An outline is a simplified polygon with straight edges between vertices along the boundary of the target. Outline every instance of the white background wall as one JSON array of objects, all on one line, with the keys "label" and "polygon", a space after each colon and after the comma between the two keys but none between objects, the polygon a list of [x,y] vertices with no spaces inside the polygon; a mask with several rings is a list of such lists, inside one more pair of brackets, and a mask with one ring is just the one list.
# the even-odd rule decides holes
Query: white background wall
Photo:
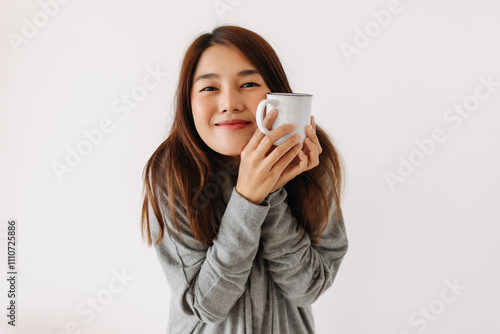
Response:
[{"label": "white background wall", "polygon": [[[38,1],[0,0],[0,259],[1,333],[135,333],[165,333],[170,291],[153,249],[146,247],[140,238],[141,180],[144,163],[164,138],[172,117],[172,101],[181,59],[186,46],[199,33],[211,30],[219,22],[235,23],[254,30],[268,40],[278,52],[295,91],[314,93],[313,114],[335,141],[347,164],[348,180],[343,208],[350,246],[333,287],[314,304],[317,333],[367,334],[462,333],[499,333],[499,212],[500,44],[500,3],[494,0],[388,1],[269,1],[220,0],[232,9],[220,15],[215,8],[217,1],[118,1],[76,0],[50,7],[53,17],[45,15]],[[7,221],[12,217],[19,221],[17,327],[7,326]],[[82,132],[96,129],[104,120],[111,128],[89,154],[58,180],[52,164],[64,163],[67,156],[87,139]],[[112,112],[113,102],[123,107],[120,95],[138,91],[149,67],[169,74],[128,114]],[[384,27],[376,21],[375,16],[390,7],[393,11]],[[392,188],[386,178],[387,173],[405,173]],[[470,113],[459,117],[452,106],[465,104]],[[349,56],[341,51],[348,44],[357,51]],[[113,277],[122,272],[126,275],[122,283]],[[480,80],[497,82],[487,89]],[[429,144],[434,132],[440,142]],[[30,31],[27,21],[40,25]],[[415,167],[401,167],[403,159]],[[370,36],[363,38],[360,32],[367,30]]]}]

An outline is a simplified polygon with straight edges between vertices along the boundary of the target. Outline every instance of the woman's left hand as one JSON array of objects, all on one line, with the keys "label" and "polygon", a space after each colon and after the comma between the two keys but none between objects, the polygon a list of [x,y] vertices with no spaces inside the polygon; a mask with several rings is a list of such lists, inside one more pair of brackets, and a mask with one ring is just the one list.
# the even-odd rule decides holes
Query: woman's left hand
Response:
[{"label": "woman's left hand", "polygon": [[[271,191],[274,192],[282,187],[291,179],[303,172],[318,166],[319,162],[319,155],[321,154],[322,150],[319,140],[316,134],[316,124],[314,121],[314,116],[311,116],[311,124],[306,127],[306,138],[302,149],[299,153],[285,169],[281,175],[281,176]],[[305,165],[297,171],[296,167],[301,165]]]},{"label": "woman's left hand", "polygon": [[321,154],[322,150],[319,140],[316,134],[316,124],[314,121],[314,116],[311,116],[311,124],[306,127],[306,137],[302,151],[304,152],[307,157],[307,165],[306,170],[309,170],[319,165],[319,155]]}]

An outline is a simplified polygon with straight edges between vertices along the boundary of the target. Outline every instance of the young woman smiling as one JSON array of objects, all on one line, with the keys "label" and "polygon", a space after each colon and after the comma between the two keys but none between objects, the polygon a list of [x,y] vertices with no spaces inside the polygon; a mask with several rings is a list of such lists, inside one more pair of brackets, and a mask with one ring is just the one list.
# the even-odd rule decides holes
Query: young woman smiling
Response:
[{"label": "young woman smiling", "polygon": [[[180,73],[176,97],[176,112],[170,135],[155,151],[144,168],[144,200],[142,210],[142,233],[149,246],[153,244],[172,292],[169,318],[168,333],[315,333],[311,304],[332,284],[348,248],[347,237],[340,204],[343,181],[343,167],[341,159],[328,135],[315,124],[312,116],[304,145],[295,135],[276,147],[272,143],[293,131],[294,124],[285,124],[265,135],[258,130],[255,117],[257,105],[270,92],[292,92],[284,71],[273,48],[258,34],[238,26],[221,26],[196,38],[186,51]],[[280,110],[266,114],[265,123],[270,127]]]}]

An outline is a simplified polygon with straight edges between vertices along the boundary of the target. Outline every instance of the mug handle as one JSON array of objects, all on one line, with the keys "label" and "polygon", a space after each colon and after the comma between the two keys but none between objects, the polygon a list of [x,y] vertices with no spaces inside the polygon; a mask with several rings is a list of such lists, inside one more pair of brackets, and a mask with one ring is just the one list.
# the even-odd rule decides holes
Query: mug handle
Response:
[{"label": "mug handle", "polygon": [[264,126],[263,117],[263,112],[266,107],[269,103],[274,109],[276,107],[271,103],[276,101],[275,100],[269,99],[263,99],[259,104],[256,111],[256,117],[257,125],[260,131],[264,133],[266,136],[270,131]]}]

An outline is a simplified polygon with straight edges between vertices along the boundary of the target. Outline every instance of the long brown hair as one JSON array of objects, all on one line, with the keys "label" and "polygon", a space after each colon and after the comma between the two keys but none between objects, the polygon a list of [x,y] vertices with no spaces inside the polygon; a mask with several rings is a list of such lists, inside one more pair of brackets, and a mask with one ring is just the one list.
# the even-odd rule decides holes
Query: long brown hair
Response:
[{"label": "long brown hair", "polygon": [[[277,55],[270,45],[258,34],[239,26],[219,26],[210,33],[203,34],[196,38],[186,51],[181,68],[176,94],[174,119],[169,136],[156,150],[149,159],[143,171],[144,195],[142,210],[142,237],[150,247],[152,243],[149,222],[148,207],[150,203],[159,224],[159,234],[154,244],[158,244],[163,237],[165,227],[170,231],[163,218],[161,205],[166,193],[174,227],[179,230],[175,211],[176,203],[183,202],[194,237],[208,247],[218,232],[217,207],[221,200],[221,192],[210,188],[219,183],[222,177],[237,177],[238,166],[231,165],[232,160],[214,151],[205,144],[197,132],[193,120],[190,98],[194,74],[201,55],[210,46],[220,44],[238,49],[258,70],[271,92],[292,92],[288,80]],[[284,186],[288,194],[287,201],[293,214],[309,234],[313,242],[317,242],[328,222],[330,210],[335,210],[335,221],[340,220],[340,206],[343,183],[343,163],[330,138],[318,125],[317,135],[323,150],[320,156],[320,162],[318,166],[299,175]],[[333,199],[335,207],[328,208]]]}]

